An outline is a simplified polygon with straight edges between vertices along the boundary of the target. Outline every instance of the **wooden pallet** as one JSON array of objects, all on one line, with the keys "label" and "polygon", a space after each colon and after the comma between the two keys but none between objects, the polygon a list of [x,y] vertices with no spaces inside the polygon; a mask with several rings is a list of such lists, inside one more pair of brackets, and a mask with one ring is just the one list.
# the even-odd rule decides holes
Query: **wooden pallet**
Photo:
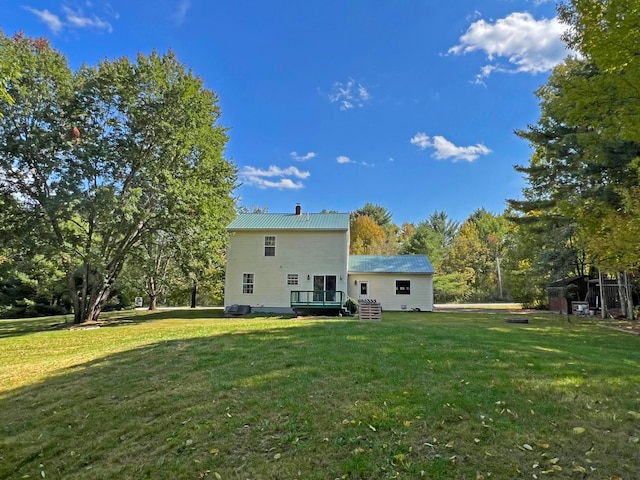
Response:
[{"label": "wooden pallet", "polygon": [[365,320],[380,321],[382,318],[382,308],[380,303],[374,302],[363,302],[359,301],[358,310],[358,315],[360,320]]}]

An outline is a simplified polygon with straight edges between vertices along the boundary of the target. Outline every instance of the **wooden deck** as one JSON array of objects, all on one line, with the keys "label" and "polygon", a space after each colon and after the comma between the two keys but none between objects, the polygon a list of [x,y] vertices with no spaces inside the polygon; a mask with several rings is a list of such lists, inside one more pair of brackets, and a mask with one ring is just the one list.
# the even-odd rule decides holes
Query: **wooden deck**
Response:
[{"label": "wooden deck", "polygon": [[346,314],[343,306],[346,300],[346,296],[344,292],[335,290],[317,290],[313,291],[293,290],[290,295],[290,305],[296,314],[301,315],[320,315],[324,314],[331,315]]}]

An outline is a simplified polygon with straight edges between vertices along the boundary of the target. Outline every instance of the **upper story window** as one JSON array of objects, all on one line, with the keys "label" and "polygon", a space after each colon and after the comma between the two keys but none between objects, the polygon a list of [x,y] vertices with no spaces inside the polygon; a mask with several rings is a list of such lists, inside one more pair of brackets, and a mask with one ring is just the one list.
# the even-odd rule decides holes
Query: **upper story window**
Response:
[{"label": "upper story window", "polygon": [[396,295],[410,295],[410,281],[408,280],[396,280]]},{"label": "upper story window", "polygon": [[275,256],[276,250],[276,237],[274,236],[265,236],[264,247],[264,255],[267,256]]}]

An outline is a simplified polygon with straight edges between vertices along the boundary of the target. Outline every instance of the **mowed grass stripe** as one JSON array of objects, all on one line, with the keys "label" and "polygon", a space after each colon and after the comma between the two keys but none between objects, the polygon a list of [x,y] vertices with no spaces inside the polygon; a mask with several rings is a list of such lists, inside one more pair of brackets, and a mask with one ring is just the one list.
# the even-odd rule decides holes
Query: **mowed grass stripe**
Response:
[{"label": "mowed grass stripe", "polygon": [[189,478],[434,478],[438,479],[525,478],[640,478],[638,463],[640,428],[640,355],[639,337],[597,327],[592,323],[571,324],[557,316],[529,315],[529,325],[504,323],[508,314],[434,313],[384,313],[383,322],[360,322],[356,320],[267,318],[221,319],[217,310],[163,312],[115,318],[94,330],[42,330],[51,320],[0,321],[0,478]]}]

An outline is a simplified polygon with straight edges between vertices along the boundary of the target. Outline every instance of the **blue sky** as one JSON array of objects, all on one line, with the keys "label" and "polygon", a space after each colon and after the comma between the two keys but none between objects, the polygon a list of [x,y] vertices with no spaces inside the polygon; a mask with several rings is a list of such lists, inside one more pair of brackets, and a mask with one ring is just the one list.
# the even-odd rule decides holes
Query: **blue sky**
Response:
[{"label": "blue sky", "polygon": [[540,109],[533,92],[545,82],[551,69],[569,54],[560,39],[563,27],[556,19],[555,2],[542,0],[464,0],[444,2],[424,0],[268,0],[57,1],[19,0],[1,8],[0,27],[7,36],[21,30],[30,36],[48,36],[53,46],[67,56],[71,67],[142,53],[176,51],[177,57],[219,95],[223,125],[229,128],[228,158],[238,166],[242,185],[237,191],[242,206],[266,208],[272,213],[293,212],[298,202],[306,213],[324,209],[351,212],[369,202],[388,208],[396,224],[424,221],[436,209],[461,222],[479,207],[501,214],[507,198],[519,198],[524,182],[512,165],[527,163],[531,152],[527,144],[512,133],[536,121]]}]

